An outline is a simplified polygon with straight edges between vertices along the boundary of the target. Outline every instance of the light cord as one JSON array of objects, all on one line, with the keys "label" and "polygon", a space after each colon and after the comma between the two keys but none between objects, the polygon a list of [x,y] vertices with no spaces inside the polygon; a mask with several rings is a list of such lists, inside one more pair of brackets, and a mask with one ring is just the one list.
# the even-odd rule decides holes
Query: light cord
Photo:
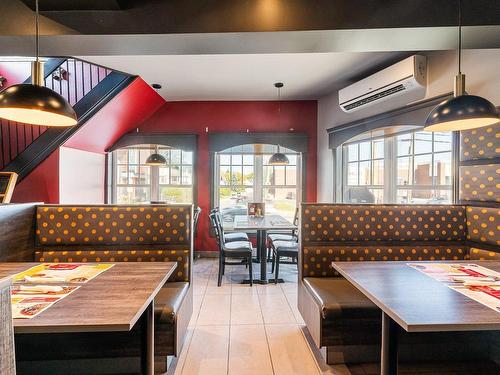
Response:
[{"label": "light cord", "polygon": [[38,63],[39,59],[39,1],[37,0],[35,2],[35,38],[36,56],[36,60]]},{"label": "light cord", "polygon": [[462,51],[462,36],[461,13],[461,0],[458,0],[459,5],[458,10],[458,27],[459,31],[458,40],[459,49],[458,52],[458,69],[460,75],[461,73],[461,63],[462,55],[461,57]]}]

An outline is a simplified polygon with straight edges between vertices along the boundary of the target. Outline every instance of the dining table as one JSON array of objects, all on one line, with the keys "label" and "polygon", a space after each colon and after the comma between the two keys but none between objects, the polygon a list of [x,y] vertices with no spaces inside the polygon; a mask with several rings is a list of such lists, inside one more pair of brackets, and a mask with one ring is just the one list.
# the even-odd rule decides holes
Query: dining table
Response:
[{"label": "dining table", "polygon": [[500,331],[500,312],[477,301],[451,287],[446,283],[418,270],[430,264],[448,263],[462,265],[480,266],[496,272],[500,272],[500,261],[430,261],[412,262],[390,261],[366,261],[362,262],[333,262],[332,267],[377,306],[382,310],[382,319],[381,375],[394,375],[398,373],[398,325],[407,332],[492,331]]},{"label": "dining table", "polygon": [[257,231],[257,239],[256,243],[257,247],[258,260],[260,264],[260,278],[252,281],[258,284],[266,284],[275,280],[267,280],[267,256],[266,252],[267,248],[267,231],[289,231],[296,230],[297,226],[281,215],[273,214],[265,215],[261,216],[243,215],[236,215],[234,218],[234,224],[233,229],[238,231],[249,232]]},{"label": "dining table", "polygon": [[[154,375],[154,299],[177,266],[177,262],[169,262],[129,263],[114,263],[112,267],[85,283],[66,297],[58,301],[47,309],[30,319],[13,319],[14,334],[32,334],[61,333],[65,334],[82,333],[129,331],[142,320],[141,369],[143,374]],[[0,263],[0,279],[20,273],[40,264],[41,263],[11,263]],[[59,348],[62,352],[65,348]]]}]

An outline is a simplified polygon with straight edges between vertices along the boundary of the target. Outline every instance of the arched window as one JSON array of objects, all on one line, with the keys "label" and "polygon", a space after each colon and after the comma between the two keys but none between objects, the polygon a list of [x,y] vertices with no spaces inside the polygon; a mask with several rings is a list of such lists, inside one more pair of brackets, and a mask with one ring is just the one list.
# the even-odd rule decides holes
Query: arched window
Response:
[{"label": "arched window", "polygon": [[[113,203],[139,203],[154,202],[177,203],[193,203],[193,152],[172,148],[167,146],[151,144],[141,144],[116,149],[111,153],[112,173],[112,190],[111,199]],[[166,158],[166,166],[149,166],[145,164],[147,158],[155,151]]]},{"label": "arched window", "polygon": [[301,154],[285,147],[280,147],[280,152],[284,153],[290,161],[289,165],[283,166],[273,166],[269,164],[269,158],[278,151],[277,145],[264,144],[247,144],[228,148],[215,153],[215,176],[214,199],[215,205],[220,207],[223,218],[226,223],[232,222],[235,215],[243,215],[247,213],[247,206],[249,202],[264,202],[266,214],[278,214],[291,220],[301,199]]}]

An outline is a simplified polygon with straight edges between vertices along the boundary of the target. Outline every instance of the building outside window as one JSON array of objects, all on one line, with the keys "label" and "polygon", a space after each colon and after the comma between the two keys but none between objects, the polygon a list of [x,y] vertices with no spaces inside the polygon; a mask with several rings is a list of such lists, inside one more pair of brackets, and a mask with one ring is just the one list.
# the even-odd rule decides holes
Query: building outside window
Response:
[{"label": "building outside window", "polygon": [[[113,186],[112,203],[144,203],[148,202],[183,203],[193,203],[193,153],[163,146],[149,145],[139,145],[119,149],[112,152],[113,176]],[[147,157],[156,151],[166,158],[166,166],[149,166],[145,164]]]},{"label": "building outside window", "polygon": [[231,223],[236,215],[243,215],[247,213],[247,206],[249,202],[264,202],[266,214],[278,214],[292,220],[301,195],[300,182],[300,154],[281,146],[280,151],[287,155],[290,162],[287,166],[275,166],[269,165],[269,159],[277,150],[277,146],[271,145],[250,144],[232,147],[216,154],[215,163],[216,180],[215,193],[215,205],[219,206],[225,223]]},{"label": "building outside window", "polygon": [[448,133],[414,131],[398,135],[375,138],[366,138],[360,141],[344,144],[343,149],[343,201],[349,203],[398,203],[402,204],[411,203],[418,204],[451,203],[453,182],[452,169],[452,134]]}]

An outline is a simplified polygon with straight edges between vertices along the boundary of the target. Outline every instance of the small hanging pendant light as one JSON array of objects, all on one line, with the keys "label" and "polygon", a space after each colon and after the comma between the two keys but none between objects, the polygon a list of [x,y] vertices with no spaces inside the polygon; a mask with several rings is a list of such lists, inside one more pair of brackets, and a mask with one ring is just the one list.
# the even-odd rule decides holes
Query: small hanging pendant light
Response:
[{"label": "small hanging pendant light", "polygon": [[[288,165],[289,164],[289,160],[286,155],[280,152],[280,146],[278,143],[278,152],[272,155],[270,159],[269,160],[269,165],[278,166]],[[284,85],[283,83],[279,82],[278,82],[273,85],[277,88],[278,92],[278,124],[281,125],[281,89]]]},{"label": "small hanging pendant light", "polygon": [[[145,164],[149,166],[162,166],[166,165],[167,162],[164,156],[158,153],[158,148],[157,146],[154,153],[153,153],[146,159]],[[139,130],[137,127],[137,132],[138,134]]]},{"label": "small hanging pendant light", "polygon": [[36,45],[36,58],[32,65],[32,84],[21,84],[13,85],[0,92],[0,117],[12,121],[34,125],[51,126],[71,126],[77,124],[77,117],[75,111],[67,101],[62,96],[50,89],[44,86],[44,74],[43,63],[39,58],[39,19],[38,0],[35,3],[36,19],[35,23],[36,33],[35,37]]},{"label": "small hanging pendant light", "polygon": [[427,118],[425,125],[424,130],[429,131],[459,131],[477,128],[494,124],[500,121],[500,116],[495,106],[486,99],[478,96],[468,95],[465,91],[465,75],[461,73],[461,54],[462,50],[461,31],[461,1],[459,0],[459,11],[458,9],[459,20],[458,31],[459,29],[458,68],[458,73],[455,78],[454,97],[447,100],[441,103],[433,109]]}]

